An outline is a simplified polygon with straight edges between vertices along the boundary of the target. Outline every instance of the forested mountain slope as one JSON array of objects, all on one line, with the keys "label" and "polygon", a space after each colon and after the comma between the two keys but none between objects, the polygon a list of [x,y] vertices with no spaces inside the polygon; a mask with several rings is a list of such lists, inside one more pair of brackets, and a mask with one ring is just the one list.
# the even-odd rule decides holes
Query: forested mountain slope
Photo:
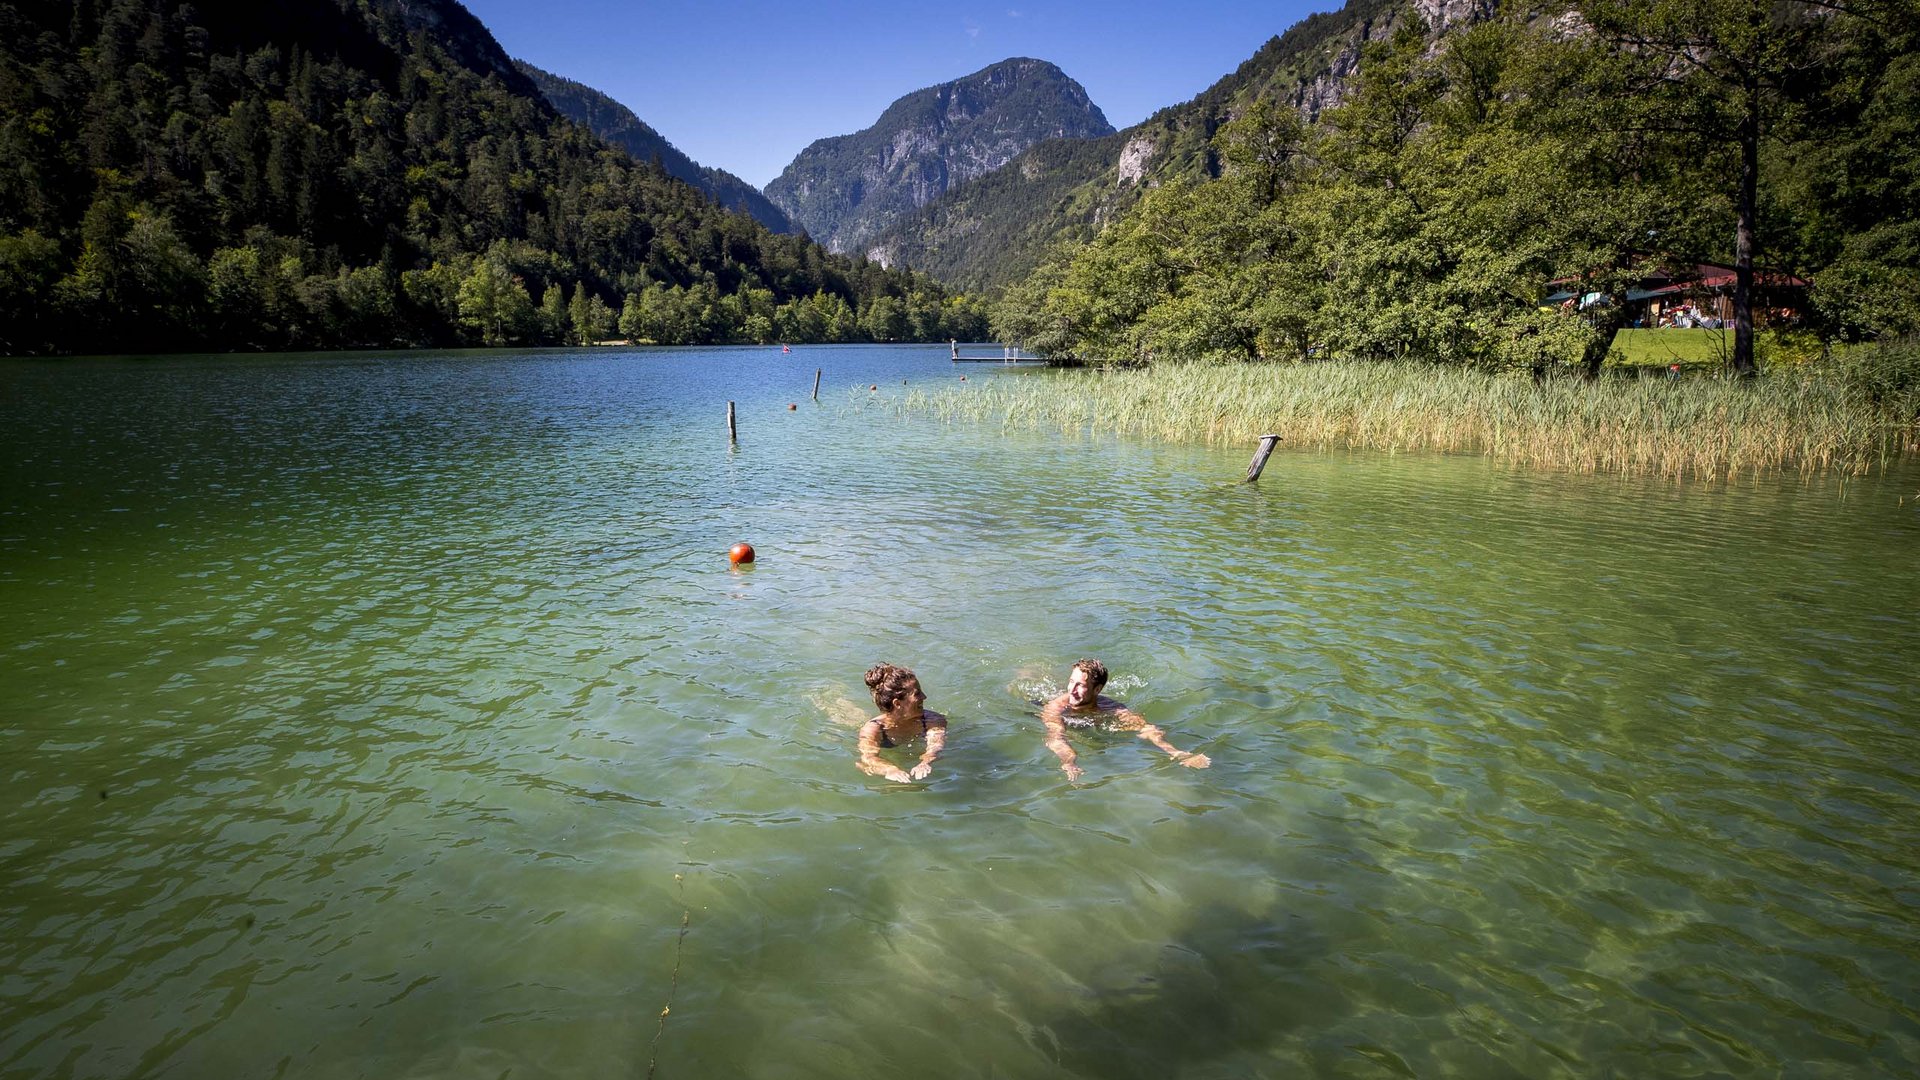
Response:
[{"label": "forested mountain slope", "polygon": [[474,17],[453,0],[284,0],[270,5],[213,0],[191,5],[132,0],[15,0],[0,5],[0,352],[563,342],[615,333],[662,341],[852,340],[973,335],[978,315],[949,303],[934,283],[844,258],[715,206],[694,189],[557,115]]},{"label": "forested mountain slope", "polygon": [[836,252],[859,252],[878,231],[957,185],[999,169],[1021,151],[1043,140],[1097,137],[1111,133],[1111,126],[1080,85],[1055,66],[1041,60],[1017,58],[1000,62],[964,78],[919,90],[895,101],[871,127],[854,134],[819,140],[809,146],[766,188],[767,195],[799,225]]},{"label": "forested mountain slope", "polygon": [[775,232],[795,232],[795,228],[784,212],[772,204],[759,189],[727,171],[703,166],[691,159],[629,109],[596,89],[548,72],[521,61],[515,61],[517,69],[531,80],[542,95],[560,114],[583,125],[606,142],[625,149],[638,161],[649,162],[706,193],[714,202],[730,210],[748,214]]}]

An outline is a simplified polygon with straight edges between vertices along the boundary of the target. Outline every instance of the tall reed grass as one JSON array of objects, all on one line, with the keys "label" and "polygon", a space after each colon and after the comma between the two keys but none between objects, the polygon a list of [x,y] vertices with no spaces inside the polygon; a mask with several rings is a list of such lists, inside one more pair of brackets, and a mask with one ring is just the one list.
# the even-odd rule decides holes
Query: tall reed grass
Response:
[{"label": "tall reed grass", "polygon": [[1769,375],[1756,380],[1685,378],[1528,379],[1425,365],[1328,362],[1296,365],[1166,365],[1143,369],[1034,372],[912,392],[897,402],[902,410],[958,421],[1071,431],[1105,431],[1168,441],[1250,444],[1259,434],[1280,433],[1286,446],[1481,453],[1509,463],[1549,469],[1704,477],[1786,470],[1863,472],[1920,449],[1920,421],[1866,392],[1838,366]]}]

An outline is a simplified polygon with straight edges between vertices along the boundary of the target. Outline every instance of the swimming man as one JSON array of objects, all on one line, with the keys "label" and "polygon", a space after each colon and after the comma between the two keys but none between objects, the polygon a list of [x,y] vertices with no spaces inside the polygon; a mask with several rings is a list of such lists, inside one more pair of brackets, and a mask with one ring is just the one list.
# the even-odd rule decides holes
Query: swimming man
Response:
[{"label": "swimming man", "polygon": [[1108,670],[1096,659],[1081,659],[1072,667],[1066,692],[1044,705],[1041,716],[1046,728],[1046,746],[1061,760],[1063,771],[1070,781],[1079,779],[1083,772],[1076,764],[1077,756],[1064,737],[1067,727],[1091,727],[1102,725],[1111,730],[1134,732],[1185,766],[1196,768],[1210,767],[1210,759],[1205,755],[1178,750],[1166,741],[1163,731],[1117,701],[1099,695],[1109,678]]}]

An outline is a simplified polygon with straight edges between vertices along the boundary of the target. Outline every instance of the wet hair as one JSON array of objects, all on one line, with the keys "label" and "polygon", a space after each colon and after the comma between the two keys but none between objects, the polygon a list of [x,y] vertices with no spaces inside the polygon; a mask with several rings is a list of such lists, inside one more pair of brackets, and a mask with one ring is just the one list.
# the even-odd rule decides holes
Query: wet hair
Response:
[{"label": "wet hair", "polygon": [[1109,672],[1101,662],[1096,659],[1088,658],[1083,658],[1075,662],[1071,670],[1081,670],[1085,672],[1092,689],[1096,693],[1105,686],[1109,678]]},{"label": "wet hair", "polygon": [[884,712],[890,712],[895,701],[908,693],[910,684],[917,683],[917,678],[909,669],[886,663],[881,663],[868,670],[863,680],[870,689],[876,705]]}]

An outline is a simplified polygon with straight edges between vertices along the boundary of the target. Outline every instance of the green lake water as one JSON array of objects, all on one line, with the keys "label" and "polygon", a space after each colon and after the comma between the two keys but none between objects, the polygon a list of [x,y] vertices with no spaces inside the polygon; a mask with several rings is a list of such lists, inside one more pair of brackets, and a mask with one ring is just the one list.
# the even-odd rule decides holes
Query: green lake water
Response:
[{"label": "green lake water", "polygon": [[[19,1077],[1906,1077],[1920,1064],[1920,473],[1700,484],[1514,471],[1474,457],[1279,452],[1258,486],[1236,484],[1251,451],[969,427],[898,415],[889,400],[933,380],[1052,377],[976,364],[956,373],[943,346],[118,359],[0,365],[0,1077]],[[913,667],[951,726],[951,747],[926,784],[890,784],[854,769],[854,724],[872,711],[860,673],[882,659]],[[1032,708],[1086,654],[1114,670],[1111,690],[1214,766],[1188,770],[1125,734],[1078,735],[1084,778],[1065,782]],[[725,401],[739,403],[739,448],[725,440]],[[734,570],[725,551],[744,539],[760,560]]]}]

